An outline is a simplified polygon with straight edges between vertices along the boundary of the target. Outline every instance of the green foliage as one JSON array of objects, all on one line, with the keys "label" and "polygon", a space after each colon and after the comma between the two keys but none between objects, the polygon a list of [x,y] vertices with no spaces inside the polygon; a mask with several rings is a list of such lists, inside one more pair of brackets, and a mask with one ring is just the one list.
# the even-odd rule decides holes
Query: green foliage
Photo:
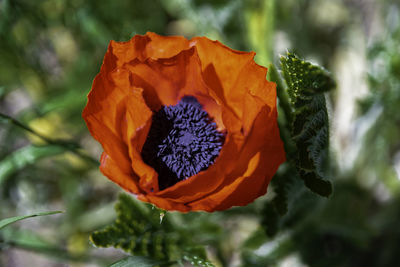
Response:
[{"label": "green foliage", "polygon": [[159,265],[160,263],[159,261],[151,259],[147,257],[137,256],[129,256],[110,265],[110,267],[128,267],[135,266],[148,267],[152,267],[156,265]]},{"label": "green foliage", "polygon": [[289,255],[293,250],[293,243],[289,240],[286,239],[282,240],[276,240],[276,243],[273,248],[271,252],[268,253],[268,255],[264,256],[257,255],[251,251],[245,250],[242,252],[243,266],[261,267],[270,266],[277,266],[278,261]]},{"label": "green foliage", "polygon": [[94,232],[90,238],[94,245],[101,247],[112,247],[120,248],[133,255],[146,257],[162,261],[163,263],[179,261],[183,259],[191,262],[196,266],[213,266],[206,258],[204,248],[194,244],[190,238],[190,234],[179,228],[169,220],[169,216],[167,216],[161,211],[153,206],[136,201],[126,194],[121,194],[115,208],[117,214],[117,218],[114,223],[99,231]]},{"label": "green foliage", "polygon": [[0,87],[0,99],[4,96],[6,92],[5,87],[1,86]]},{"label": "green foliage", "polygon": [[[245,266],[275,266],[277,262],[293,253],[299,253],[302,261],[305,265],[314,267],[337,266],[395,266],[396,258],[395,253],[400,235],[400,231],[394,226],[400,215],[399,211],[395,208],[399,201],[398,197],[386,205],[387,209],[382,209],[383,205],[367,190],[349,181],[341,181],[335,183],[335,194],[328,199],[323,199],[307,190],[300,191],[297,196],[293,196],[293,189],[289,192],[296,204],[291,206],[286,215],[279,220],[279,225],[283,233],[272,239],[257,240],[257,244],[268,244],[272,249],[264,255],[258,255],[254,252],[260,245],[252,250],[247,246],[242,256]],[[254,236],[249,241],[254,242]],[[256,233],[259,239],[262,236]]]},{"label": "green foliage", "polygon": [[273,237],[278,231],[279,215],[272,202],[267,202],[264,207],[263,211],[263,215],[262,224],[264,227],[267,235]]},{"label": "green foliage", "polygon": [[22,216],[18,216],[4,219],[0,220],[0,230],[4,227],[15,222],[29,218],[40,216],[51,215],[59,213],[62,213],[62,211],[52,211],[50,212],[46,212],[34,214]]},{"label": "green foliage", "polygon": [[392,166],[400,163],[400,155],[399,151],[400,143],[400,113],[398,112],[400,104],[400,52],[399,48],[400,32],[400,26],[397,24],[391,26],[387,24],[387,30],[381,38],[377,39],[368,52],[368,58],[371,63],[368,67],[368,81],[371,93],[361,100],[359,107],[362,115],[361,119],[368,121],[374,119],[363,141],[362,153],[360,153],[356,167],[364,176],[368,175],[380,177],[392,193],[397,194],[400,190],[398,178]]},{"label": "green foliage", "polygon": [[29,164],[33,164],[39,160],[43,158],[52,156],[63,153],[67,150],[61,146],[51,145],[45,145],[41,146],[29,145],[13,152],[6,157],[0,161],[0,185],[12,174],[18,170],[23,168]]},{"label": "green foliage", "polygon": [[281,57],[281,65],[284,82],[274,65],[269,65],[269,78],[277,84],[277,94],[279,101],[280,117],[279,124],[281,137],[285,146],[286,156],[289,162],[274,177],[271,182],[276,196],[265,204],[261,223],[270,238],[277,234],[282,223],[282,218],[288,211],[289,200],[294,198],[289,193],[294,186],[296,177],[300,177],[308,188],[315,193],[327,197],[332,193],[332,185],[326,178],[326,171],[328,167],[329,131],[329,122],[324,93],[332,89],[336,85],[331,76],[322,68],[300,59],[290,52],[286,57]]},{"label": "green foliage", "polygon": [[[307,207],[302,208],[307,211],[302,213],[303,219],[296,216],[287,219],[297,222],[294,224],[289,224],[285,227],[289,227],[293,230],[292,241],[299,252],[304,262],[309,266],[321,267],[336,266],[394,266],[384,261],[392,258],[391,254],[394,248],[393,245],[382,240],[399,240],[399,231],[388,230],[387,225],[381,224],[380,219],[385,214],[382,214],[381,206],[372,195],[368,191],[353,183],[345,181],[336,184],[335,194],[328,200],[320,202],[315,198],[310,198],[306,203]],[[397,211],[389,216],[394,219],[398,217]],[[388,239],[387,235],[387,231],[392,232],[393,236]],[[310,211],[310,206],[315,207]],[[314,252],[319,250],[319,254]]]},{"label": "green foliage", "polygon": [[204,247],[197,245],[195,245],[191,244],[190,246],[185,249],[182,259],[188,262],[192,265],[196,267],[215,267],[210,261],[206,260],[207,258],[206,251],[205,253]]},{"label": "green foliage", "polygon": [[[277,84],[277,94],[279,101],[280,117],[279,124],[281,137],[284,143],[286,154],[289,164],[285,165],[274,177],[271,183],[274,189],[275,194],[274,198],[266,203],[262,212],[263,216],[261,222],[268,236],[276,236],[281,225],[282,216],[288,212],[289,200],[294,198],[289,193],[294,186],[296,177],[300,177],[310,190],[322,196],[329,196],[332,192],[332,185],[326,178],[326,171],[328,167],[329,131],[329,123],[324,94],[335,86],[335,82],[325,70],[308,62],[302,60],[293,54],[289,53],[286,57],[281,57],[281,65],[284,82],[274,65],[269,65],[269,78]],[[288,87],[285,88],[284,81]]]},{"label": "green foliage", "polygon": [[126,194],[121,194],[115,208],[117,216],[115,223],[102,230],[96,232],[91,235],[92,242],[97,246],[104,247],[113,246],[124,250],[134,255],[147,256],[157,259],[164,260],[178,258],[174,255],[174,250],[177,245],[177,238],[174,234],[171,225],[166,217],[161,224],[159,218],[157,218],[158,210],[149,208],[147,206],[141,205]]},{"label": "green foliage", "polygon": [[290,194],[290,190],[295,186],[294,183],[297,176],[296,170],[288,166],[284,166],[287,167],[275,175],[272,181],[272,185],[274,189],[275,195],[271,201],[267,201],[264,205],[262,212],[262,217],[261,224],[265,230],[266,234],[270,237],[275,236],[278,232],[281,225],[281,220],[283,216],[287,214],[288,210],[289,200],[294,198]]},{"label": "green foliage", "polygon": [[289,53],[286,57],[281,57],[281,62],[282,70],[291,104],[293,116],[293,120],[291,126],[291,137],[296,147],[297,154],[295,160],[299,175],[304,181],[306,186],[314,192],[322,196],[329,196],[332,191],[332,187],[329,181],[325,180],[325,175],[324,171],[327,167],[329,142],[329,124],[324,93],[330,90],[335,86],[335,82],[327,72],[320,67],[300,59],[293,54]]}]

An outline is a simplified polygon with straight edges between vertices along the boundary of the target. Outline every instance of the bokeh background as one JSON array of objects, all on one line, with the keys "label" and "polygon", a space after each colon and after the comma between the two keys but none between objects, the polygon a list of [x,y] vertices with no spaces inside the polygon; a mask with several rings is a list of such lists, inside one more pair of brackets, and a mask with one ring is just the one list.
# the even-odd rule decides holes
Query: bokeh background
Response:
[{"label": "bokeh background", "polygon": [[[105,266],[124,256],[123,251],[94,248],[87,239],[90,233],[111,222],[115,217],[113,205],[121,189],[100,174],[97,163],[102,149],[91,137],[81,116],[92,81],[99,70],[109,40],[126,41],[136,34],[143,34],[149,31],[167,35],[204,36],[218,40],[235,49],[257,52],[256,61],[263,66],[273,63],[279,67],[279,56],[290,51],[331,71],[337,82],[336,90],[326,95],[330,117],[331,176],[335,193],[328,199],[317,196],[300,186],[292,185],[289,196],[289,212],[284,216],[269,215],[265,206],[273,190],[249,206],[212,214],[200,213],[186,215],[188,222],[201,222],[197,228],[209,250],[210,258],[218,266],[399,266],[400,240],[400,111],[400,3],[395,0],[187,0],[137,0],[133,1],[79,0],[0,0],[0,218],[52,210],[63,210],[62,214],[26,220],[0,230],[0,266]],[[273,218],[276,229],[266,228],[264,221]]]}]

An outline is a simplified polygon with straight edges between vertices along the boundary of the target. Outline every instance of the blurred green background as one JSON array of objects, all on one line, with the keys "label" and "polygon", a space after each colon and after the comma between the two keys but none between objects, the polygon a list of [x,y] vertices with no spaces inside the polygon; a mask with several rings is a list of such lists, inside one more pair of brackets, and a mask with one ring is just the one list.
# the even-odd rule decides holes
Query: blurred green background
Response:
[{"label": "blurred green background", "polygon": [[[295,183],[289,186],[289,212],[284,216],[269,215],[266,205],[273,191],[249,206],[215,214],[199,213],[185,215],[185,221],[199,220],[198,232],[205,234],[204,243],[209,246],[210,258],[219,266],[399,266],[400,240],[400,137],[400,3],[395,0],[278,0],[153,0],[118,1],[70,0],[0,0],[0,142],[0,218],[52,210],[63,210],[62,214],[30,219],[0,230],[0,266],[104,266],[122,257],[123,253],[114,249],[96,249],[87,241],[90,233],[112,221],[115,216],[112,207],[120,188],[101,175],[96,162],[102,150],[90,135],[81,116],[92,81],[99,70],[109,40],[126,41],[134,35],[150,31],[162,34],[184,35],[189,38],[201,35],[218,40],[234,49],[257,52],[256,61],[265,67],[270,63],[279,64],[279,56],[291,51],[310,61],[320,64],[333,73],[338,85],[337,89],[327,96],[331,125],[331,175],[335,193],[328,199],[316,196]],[[20,126],[19,122],[37,133],[33,134]],[[272,219],[276,228],[264,222]]]}]

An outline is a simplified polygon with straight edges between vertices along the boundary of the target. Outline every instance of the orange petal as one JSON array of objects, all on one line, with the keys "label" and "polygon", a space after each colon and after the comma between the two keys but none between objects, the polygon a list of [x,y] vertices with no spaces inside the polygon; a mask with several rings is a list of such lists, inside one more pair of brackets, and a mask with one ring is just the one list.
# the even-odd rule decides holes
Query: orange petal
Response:
[{"label": "orange petal", "polygon": [[149,58],[167,58],[172,57],[176,55],[182,51],[189,48],[189,41],[185,38],[181,36],[161,36],[154,33],[149,32],[144,35],[136,35],[130,40],[126,42],[121,42],[111,41],[109,50],[111,50],[113,55],[116,59],[116,67],[120,67],[125,64],[135,59],[142,61],[144,61]]},{"label": "orange petal", "polygon": [[183,96],[188,95],[196,96],[199,95],[208,95],[208,89],[201,76],[201,65],[195,48],[190,48],[192,49],[185,50],[173,57],[165,59],[148,59],[144,62],[142,62],[135,60],[123,66],[132,73],[132,80],[135,85],[144,89],[144,93],[158,98],[160,102],[160,105],[175,105]]},{"label": "orange petal", "polygon": [[122,122],[123,118],[119,112],[123,105],[121,105],[122,94],[113,89],[113,84],[105,78],[105,74],[101,73],[96,76],[96,77],[93,83],[92,89],[88,96],[88,102],[84,110],[82,115],[93,137],[101,143],[105,152],[117,161],[119,162],[121,168],[125,173],[129,173],[131,169],[127,145],[124,141],[118,130]]},{"label": "orange petal", "polygon": [[[267,69],[258,65],[253,61],[247,64],[246,68],[243,68],[234,86],[233,91],[245,90],[245,92],[242,97],[242,107],[241,116],[243,131],[245,135],[249,132],[257,115],[265,104],[270,110],[276,109],[276,87],[275,83],[269,82],[266,79]],[[264,123],[272,124],[277,128],[276,120],[269,120]]]},{"label": "orange petal", "polygon": [[189,178],[161,191],[155,194],[155,196],[166,198],[176,202],[183,203],[194,201],[203,197],[215,191],[223,182],[227,169],[232,169],[235,164],[235,162],[232,156],[238,153],[237,148],[238,147],[237,142],[241,142],[241,140],[236,140],[234,135],[226,140],[223,148],[220,153],[219,157],[216,159],[216,163],[208,168],[207,170],[201,172],[196,175]]},{"label": "orange petal", "polygon": [[[257,196],[253,193],[255,189],[259,190],[260,185],[263,183],[263,179],[260,179],[259,175],[260,165],[260,151],[257,154],[253,156],[247,164],[247,168],[245,172],[241,177],[237,177],[233,182],[225,186],[215,193],[204,198],[200,200],[189,204],[193,210],[197,210],[212,211],[216,210],[216,207],[220,206],[224,203],[230,207],[234,205],[245,205],[249,203],[254,200]],[[230,199],[230,196],[235,194],[234,198]],[[234,193],[240,191],[239,194]]]},{"label": "orange petal", "polygon": [[[198,210],[198,209],[211,211],[228,209],[233,206],[243,206],[252,202],[257,198],[265,194],[269,183],[278,168],[285,160],[285,156],[282,143],[280,140],[278,128],[274,126],[268,136],[263,136],[266,140],[266,144],[264,148],[260,153],[259,163],[255,170],[251,175],[247,175],[248,171],[242,176],[213,195],[207,196],[203,202],[193,203],[191,205],[193,209]],[[254,156],[250,161],[249,166],[254,159]]]},{"label": "orange petal", "polygon": [[264,195],[270,181],[281,163],[285,160],[285,156],[282,143],[279,136],[279,132],[277,127],[266,125],[265,121],[266,115],[271,115],[268,117],[272,120],[277,117],[275,112],[270,113],[264,107],[255,121],[254,126],[248,139],[243,147],[244,149],[237,161],[238,166],[234,171],[224,178],[224,183],[212,194],[208,195],[203,198],[188,204],[192,210],[199,210],[210,211],[223,210],[235,206],[242,206],[250,203],[260,196]]},{"label": "orange petal", "polygon": [[190,44],[188,40],[182,36],[162,36],[151,32],[147,32],[146,35],[150,38],[151,42],[149,42],[146,48],[146,53],[148,57],[157,58],[168,58],[173,57],[180,53],[181,51],[186,50],[190,48]]},{"label": "orange petal", "polygon": [[243,175],[235,179],[233,183],[227,185],[214,194],[210,195],[205,198],[195,202],[188,204],[192,210],[214,211],[227,209],[233,206],[242,206],[247,205],[266,192],[268,184],[279,165],[275,160],[270,161],[269,157],[270,157],[266,151],[260,151],[249,160],[248,164],[248,168]]},{"label": "orange petal", "polygon": [[132,178],[135,175],[132,173],[126,173],[122,170],[120,169],[119,164],[114,161],[110,156],[103,152],[101,156],[100,165],[100,171],[107,177],[111,180],[116,183],[123,188],[128,191],[136,194],[140,192],[140,191],[136,184]]},{"label": "orange petal", "polygon": [[[249,161],[252,157],[266,145],[264,141],[273,127],[277,127],[276,117],[276,113],[272,114],[269,112],[271,111],[269,99],[274,97],[275,93],[275,84],[265,81],[266,69],[257,65],[253,62],[248,64],[249,70],[242,69],[243,77],[237,79],[239,85],[243,85],[244,88],[236,87],[235,90],[243,90],[242,107],[244,110],[242,113],[242,134],[235,133],[238,129],[234,127],[231,122],[225,119],[228,131],[228,135],[227,142],[222,149],[220,154],[215,164],[205,171],[160,192],[156,195],[181,203],[198,200],[234,182],[236,178],[241,176],[246,169]],[[233,137],[237,140],[235,144],[229,144],[229,138]],[[282,146],[279,135],[275,135],[278,140],[277,144]],[[255,123],[252,134],[247,136]],[[249,81],[245,75],[255,79]],[[227,115],[230,110],[225,110]],[[259,116],[257,122],[254,121]],[[246,89],[250,87],[251,91]],[[271,104],[275,105],[275,101]],[[236,120],[233,116],[232,120]],[[252,82],[252,87],[249,86]]]},{"label": "orange petal", "polygon": [[[246,162],[246,168],[244,173],[240,176],[236,177],[231,183],[227,184],[212,194],[193,202],[182,202],[178,200],[151,195],[142,196],[138,199],[152,203],[163,209],[174,210],[185,212],[190,211],[197,211],[201,210],[210,212],[229,208],[233,206],[243,206],[250,203],[260,196],[265,194],[270,181],[277,169],[284,159],[284,157],[280,152],[282,148],[280,145],[273,145],[264,150],[257,152],[250,160]],[[276,152],[275,156],[271,157],[271,152]]]},{"label": "orange petal", "polygon": [[199,37],[191,39],[191,45],[196,46],[202,65],[204,79],[206,83],[228,107],[232,108],[235,113],[241,118],[243,96],[247,89],[248,88],[241,88],[237,91],[235,85],[243,70],[247,68],[249,63],[252,62],[255,54],[254,52],[243,52],[235,50],[225,46],[217,41],[212,41],[204,37]]},{"label": "orange petal", "polygon": [[[132,76],[131,82],[136,86],[143,88],[143,92],[144,98],[155,95],[160,103],[157,105],[152,96],[153,102],[145,101],[149,106],[154,104],[154,108],[164,105],[175,105],[183,96],[188,95],[194,96],[199,99],[199,103],[203,104],[212,117],[214,116],[221,120],[221,111],[220,107],[215,100],[208,96],[209,89],[203,81],[201,73],[201,66],[195,48],[191,48],[183,51],[174,57],[166,59],[147,59],[144,63],[136,60],[122,66],[131,72]],[[147,191],[148,185],[151,184],[154,192],[158,190],[154,185],[156,181],[155,176],[146,178],[137,173],[141,177],[140,180],[141,187],[147,186],[143,189]],[[135,164],[142,164],[138,157],[135,157]],[[207,186],[212,188],[212,185]]]},{"label": "orange petal", "polygon": [[[220,210],[234,206],[246,205],[265,193],[270,180],[279,166],[285,159],[283,148],[276,125],[276,112],[271,112],[264,106],[258,115],[254,122],[253,128],[248,137],[243,145],[243,150],[232,155],[238,155],[234,158],[229,159],[236,164],[236,168],[228,174],[225,174],[219,186],[212,192],[208,194],[203,194],[201,197],[189,204],[192,210],[203,210],[207,211]],[[189,193],[198,187],[190,188],[188,185]],[[169,199],[172,201],[179,201],[180,199]],[[275,123],[265,123],[269,120]],[[185,190],[181,193],[185,194]]]},{"label": "orange petal", "polygon": [[[119,68],[110,70],[114,65],[110,50],[106,55],[100,72],[96,77],[93,83],[92,89],[88,96],[88,102],[82,114],[93,137],[101,143],[106,154],[119,164],[120,168],[126,173],[132,173],[132,160],[134,152],[131,148],[131,143],[137,139],[143,142],[143,133],[138,130],[149,124],[152,113],[144,102],[142,95],[142,89],[134,87],[130,82],[129,72]],[[148,176],[155,175],[154,171],[150,168],[147,170],[151,172]],[[135,146],[136,149],[141,148],[140,146]],[[141,136],[137,136],[140,132]]]},{"label": "orange petal", "polygon": [[[263,106],[255,118],[250,132],[246,138],[241,150],[238,154],[236,160],[236,168],[231,172],[226,175],[223,186],[231,183],[238,177],[243,175],[251,158],[260,151],[265,150],[269,152],[269,158],[277,158],[281,160],[280,164],[285,160],[283,148],[283,144],[278,133],[277,132],[276,111],[271,111],[267,106]],[[279,147],[279,150],[275,149]]]},{"label": "orange petal", "polygon": [[[254,52],[248,53],[233,50],[216,41],[211,41],[204,37],[195,38],[189,41],[182,37],[165,37],[152,33],[141,36],[136,36],[128,42],[111,42],[104,59],[100,73],[95,79],[83,115],[92,134],[103,146],[105,152],[102,156],[101,170],[104,174],[127,190],[138,194],[139,199],[150,202],[164,209],[181,211],[198,210],[212,211],[225,209],[237,205],[245,205],[266,192],[270,180],[278,167],[285,159],[284,151],[277,126],[276,97],[275,84],[265,81],[267,69],[254,63]],[[151,115],[160,109],[162,105],[175,105],[184,95],[191,95],[197,98],[204,108],[217,123],[219,129],[227,132],[226,141],[215,163],[206,170],[159,192],[157,175],[153,169],[142,161],[140,152],[145,141],[151,124]]]},{"label": "orange petal", "polygon": [[184,204],[175,202],[161,197],[159,197],[152,195],[146,194],[148,195],[140,194],[137,197],[139,200],[151,203],[162,209],[166,210],[175,211],[187,212],[191,210],[192,209],[188,206]]}]

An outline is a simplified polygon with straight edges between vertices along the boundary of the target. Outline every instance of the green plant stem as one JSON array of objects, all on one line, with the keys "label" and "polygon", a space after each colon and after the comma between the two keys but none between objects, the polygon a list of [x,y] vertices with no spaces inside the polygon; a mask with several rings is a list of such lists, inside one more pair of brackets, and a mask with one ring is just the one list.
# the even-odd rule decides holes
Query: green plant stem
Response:
[{"label": "green plant stem", "polygon": [[60,146],[85,160],[85,161],[89,162],[94,165],[98,165],[99,161],[87,155],[81,151],[80,152],[81,147],[80,145],[74,142],[66,140],[58,139],[52,139],[45,136],[33,130],[33,129],[17,120],[5,114],[0,112],[0,119],[8,122],[15,126],[20,128],[34,135],[39,138],[46,143],[52,145]]}]

